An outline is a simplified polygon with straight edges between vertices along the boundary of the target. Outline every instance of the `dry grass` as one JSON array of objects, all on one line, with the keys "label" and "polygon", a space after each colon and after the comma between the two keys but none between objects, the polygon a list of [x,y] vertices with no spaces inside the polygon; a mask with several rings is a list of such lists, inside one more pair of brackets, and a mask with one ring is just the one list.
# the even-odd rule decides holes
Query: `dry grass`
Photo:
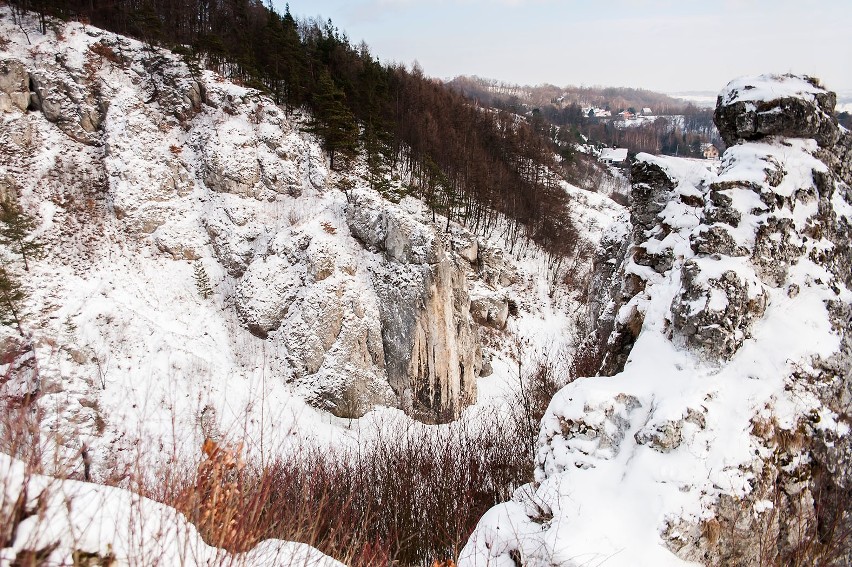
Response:
[{"label": "dry grass", "polygon": [[531,464],[525,451],[518,451],[518,435],[525,434],[512,421],[495,416],[492,422],[476,430],[459,426],[452,430],[414,426],[379,432],[355,450],[333,453],[305,446],[289,458],[273,461],[263,468],[246,465],[240,458],[241,447],[206,443],[194,478],[170,479],[165,488],[147,494],[176,507],[195,523],[207,543],[233,551],[246,551],[265,539],[274,538],[307,543],[353,567],[385,565],[432,565],[434,561],[447,562],[455,558],[486,509],[509,498],[515,487],[531,479]]}]

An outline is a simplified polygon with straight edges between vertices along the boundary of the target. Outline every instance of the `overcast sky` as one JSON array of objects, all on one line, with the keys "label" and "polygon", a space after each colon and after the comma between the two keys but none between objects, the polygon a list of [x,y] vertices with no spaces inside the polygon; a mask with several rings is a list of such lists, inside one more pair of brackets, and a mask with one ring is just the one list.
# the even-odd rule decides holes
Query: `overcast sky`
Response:
[{"label": "overcast sky", "polygon": [[[634,0],[290,0],[291,11],[296,17],[327,17],[354,42],[365,41],[383,62],[395,61],[409,65],[417,59],[427,75],[445,79],[464,74],[526,84],[631,86],[667,92],[695,90],[719,91],[730,79],[749,73],[792,72],[816,75],[832,90],[852,90],[852,2],[848,0]],[[285,0],[274,0],[282,12]]]}]

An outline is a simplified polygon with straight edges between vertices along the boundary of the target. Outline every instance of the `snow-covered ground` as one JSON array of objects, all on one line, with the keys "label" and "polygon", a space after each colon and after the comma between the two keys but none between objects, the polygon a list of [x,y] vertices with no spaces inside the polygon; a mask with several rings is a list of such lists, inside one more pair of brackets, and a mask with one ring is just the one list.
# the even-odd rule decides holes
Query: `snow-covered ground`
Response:
[{"label": "snow-covered ground", "polygon": [[15,527],[15,538],[11,547],[0,549],[0,564],[11,565],[22,550],[38,550],[39,565],[78,565],[82,561],[104,561],[98,564],[122,566],[143,565],[205,566],[214,565],[243,565],[247,567],[340,567],[344,565],[303,544],[268,539],[247,553],[234,554],[206,545],[193,525],[174,509],[121,489],[70,480],[62,480],[30,473],[23,463],[0,453],[0,514],[13,518],[12,509],[16,508],[21,520]]}]

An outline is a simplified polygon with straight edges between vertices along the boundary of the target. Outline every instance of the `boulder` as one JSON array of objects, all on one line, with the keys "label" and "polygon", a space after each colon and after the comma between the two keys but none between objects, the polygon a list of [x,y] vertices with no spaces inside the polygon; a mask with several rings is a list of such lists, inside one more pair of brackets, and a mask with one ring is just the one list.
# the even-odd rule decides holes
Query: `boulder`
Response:
[{"label": "boulder", "polygon": [[730,146],[741,140],[755,140],[768,136],[780,136],[794,138],[814,138],[822,147],[831,146],[838,140],[840,133],[835,115],[836,94],[823,88],[816,78],[786,74],[782,75],[765,75],[737,79],[729,83],[718,97],[714,120],[725,143]]},{"label": "boulder", "polygon": [[489,286],[498,287],[508,287],[518,282],[519,278],[517,270],[511,262],[506,261],[503,249],[492,247],[478,247],[478,275],[481,280]]},{"label": "boulder", "polygon": [[474,321],[478,324],[500,330],[505,329],[509,313],[509,303],[508,298],[500,294],[477,294],[471,298],[470,311]]},{"label": "boulder", "polygon": [[30,83],[29,74],[24,66],[21,62],[14,60],[2,60],[0,63],[0,112],[26,111],[30,102],[29,81]]},{"label": "boulder", "polygon": [[284,259],[277,255],[255,259],[249,266],[238,285],[235,292],[236,310],[242,321],[253,334],[265,338],[269,332],[278,329],[291,306],[295,300],[303,281],[298,269],[294,268]]}]

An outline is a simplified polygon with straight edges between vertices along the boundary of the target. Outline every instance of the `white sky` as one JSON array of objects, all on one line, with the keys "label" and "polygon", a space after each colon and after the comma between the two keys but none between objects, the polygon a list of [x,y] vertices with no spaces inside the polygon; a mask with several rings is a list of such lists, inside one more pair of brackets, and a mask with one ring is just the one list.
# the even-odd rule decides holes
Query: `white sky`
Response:
[{"label": "white sky", "polygon": [[[747,73],[790,72],[810,74],[821,78],[828,88],[841,91],[852,90],[852,1],[840,0],[544,0],[290,0],[291,12],[297,17],[327,17],[355,43],[364,40],[383,62],[396,61],[410,65],[416,59],[428,75],[447,79],[464,73],[521,84],[594,85],[641,87],[659,91],[720,90],[729,80]],[[276,7],[283,12],[285,0],[274,0]]]}]

